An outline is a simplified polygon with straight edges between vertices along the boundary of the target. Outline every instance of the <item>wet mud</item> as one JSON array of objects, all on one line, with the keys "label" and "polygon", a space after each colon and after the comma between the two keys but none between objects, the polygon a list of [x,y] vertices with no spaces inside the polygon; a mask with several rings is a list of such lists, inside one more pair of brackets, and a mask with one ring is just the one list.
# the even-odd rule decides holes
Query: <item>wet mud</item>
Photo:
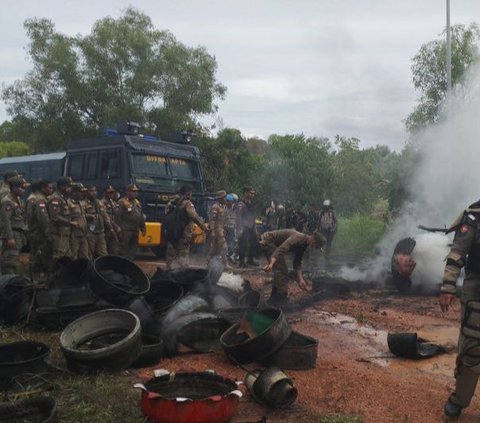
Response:
[{"label": "wet mud", "polygon": [[[285,313],[293,329],[319,340],[317,365],[315,369],[300,371],[286,371],[298,387],[298,400],[290,409],[274,411],[259,405],[247,394],[242,398],[238,414],[234,417],[233,423],[258,421],[262,416],[267,416],[269,422],[318,422],[321,416],[337,413],[361,415],[365,422],[411,422],[434,423],[446,421],[443,414],[443,406],[454,386],[453,374],[455,359],[455,349],[459,327],[459,303],[456,310],[446,314],[441,314],[436,297],[431,295],[401,295],[378,284],[371,284],[364,287],[356,283],[349,286],[347,281],[339,280],[336,287],[335,277],[329,277],[328,282],[312,297],[291,284],[290,297],[295,306]],[[164,367],[170,370],[191,369],[199,370],[212,369],[221,375],[241,380],[245,377],[245,371],[231,364],[222,351],[206,354],[194,354],[184,350],[178,357],[163,360],[156,368]],[[389,332],[417,332],[420,337],[445,346],[449,353],[422,360],[399,359],[389,352],[386,339]],[[268,297],[271,287],[270,279],[260,271],[248,270],[245,275],[256,289],[260,290],[264,299]],[[478,422],[480,418],[480,392],[458,422]],[[148,379],[152,374],[152,369],[143,369],[138,372],[141,378]],[[262,367],[254,363],[247,366],[251,369]]]}]

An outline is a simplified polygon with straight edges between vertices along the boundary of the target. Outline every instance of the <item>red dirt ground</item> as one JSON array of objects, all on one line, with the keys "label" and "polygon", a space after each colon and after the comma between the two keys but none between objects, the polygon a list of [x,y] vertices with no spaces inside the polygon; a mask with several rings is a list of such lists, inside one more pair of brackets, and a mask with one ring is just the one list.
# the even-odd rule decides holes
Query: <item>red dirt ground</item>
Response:
[{"label": "red dirt ground", "polygon": [[[322,415],[334,413],[355,414],[361,415],[366,422],[409,422],[434,423],[446,421],[443,415],[443,405],[454,386],[453,372],[455,357],[455,352],[420,361],[394,358],[388,350],[386,338],[388,332],[418,332],[420,336],[454,349],[458,332],[458,310],[442,316],[435,297],[400,296],[386,291],[378,290],[348,293],[343,298],[319,300],[303,310],[287,314],[290,323],[295,330],[319,339],[317,366],[314,370],[302,371],[285,371],[294,381],[299,393],[297,402],[289,410],[273,411],[255,403],[248,394],[242,398],[238,413],[232,422],[256,422],[263,416],[267,416],[269,422],[314,422]],[[229,362],[222,351],[209,354],[195,354],[185,351],[175,358],[163,360],[157,367],[177,371],[181,369],[212,369],[225,376],[241,380],[246,373]],[[271,288],[262,272],[248,272],[248,278],[265,297]],[[476,398],[458,421],[463,422],[478,422],[480,417],[480,400]],[[292,286],[290,295],[297,301],[305,298],[306,294]],[[138,376],[147,379],[152,376],[152,369],[141,369]],[[144,261],[142,266],[148,272],[154,273],[154,265]],[[248,366],[252,369],[259,366],[253,364]]]}]

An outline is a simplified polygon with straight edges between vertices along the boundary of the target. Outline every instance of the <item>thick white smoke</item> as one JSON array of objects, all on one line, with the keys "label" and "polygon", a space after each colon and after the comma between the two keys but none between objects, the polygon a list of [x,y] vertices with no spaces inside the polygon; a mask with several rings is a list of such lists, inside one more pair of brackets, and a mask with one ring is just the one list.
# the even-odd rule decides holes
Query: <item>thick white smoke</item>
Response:
[{"label": "thick white smoke", "polygon": [[452,235],[429,234],[416,228],[419,224],[439,228],[448,227],[465,208],[480,198],[480,65],[476,65],[470,70],[465,87],[455,93],[450,100],[448,116],[444,121],[427,129],[415,141],[421,146],[422,154],[420,163],[413,176],[409,191],[413,201],[405,206],[389,232],[379,244],[380,255],[368,265],[368,272],[343,269],[342,276],[349,279],[381,280],[390,266],[391,257],[396,244],[401,238],[412,237],[417,241],[413,256],[418,263],[412,277],[413,283],[430,284],[440,284],[444,265],[443,261],[448,250],[448,245],[452,239]]}]

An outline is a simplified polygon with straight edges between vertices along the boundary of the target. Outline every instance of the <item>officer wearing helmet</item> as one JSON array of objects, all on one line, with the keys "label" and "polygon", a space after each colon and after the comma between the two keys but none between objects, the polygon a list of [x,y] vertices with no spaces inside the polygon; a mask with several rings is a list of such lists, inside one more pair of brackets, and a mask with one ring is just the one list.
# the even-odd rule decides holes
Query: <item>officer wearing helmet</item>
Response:
[{"label": "officer wearing helmet", "polygon": [[326,199],[324,202],[319,214],[319,229],[324,236],[326,240],[325,253],[325,257],[328,259],[330,255],[331,247],[333,239],[337,231],[337,218],[335,210],[333,208],[329,199]]}]

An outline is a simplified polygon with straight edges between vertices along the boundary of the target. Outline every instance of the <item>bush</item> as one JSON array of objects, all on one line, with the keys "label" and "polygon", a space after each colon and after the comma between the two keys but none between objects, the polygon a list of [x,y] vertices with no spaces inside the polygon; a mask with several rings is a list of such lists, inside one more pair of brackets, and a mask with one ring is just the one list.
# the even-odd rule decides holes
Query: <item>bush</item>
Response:
[{"label": "bush", "polygon": [[367,255],[373,252],[375,246],[380,240],[385,232],[386,228],[385,223],[380,220],[375,219],[368,215],[362,214],[347,218],[339,218],[338,225],[338,230],[333,242],[333,253],[340,255]]}]

